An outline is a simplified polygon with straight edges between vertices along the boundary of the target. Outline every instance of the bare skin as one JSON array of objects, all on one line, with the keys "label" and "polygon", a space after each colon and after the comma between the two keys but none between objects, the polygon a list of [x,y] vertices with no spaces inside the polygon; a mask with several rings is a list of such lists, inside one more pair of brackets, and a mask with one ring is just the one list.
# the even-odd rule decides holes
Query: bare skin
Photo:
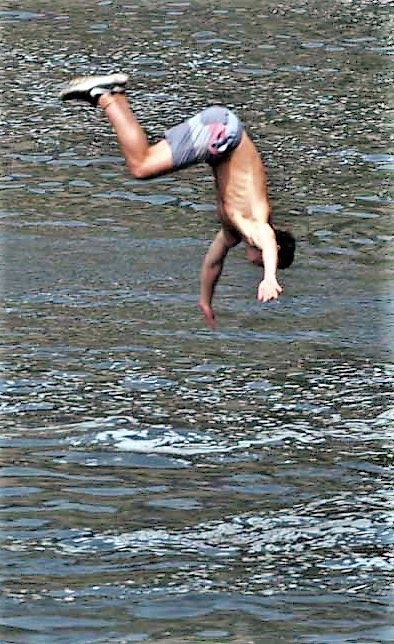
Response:
[{"label": "bare skin", "polygon": [[[276,277],[278,251],[274,232],[270,224],[270,208],[268,196],[267,179],[265,168],[255,147],[248,135],[244,132],[240,143],[234,151],[214,168],[214,172],[217,189],[217,211],[221,227],[210,246],[204,258],[201,271],[199,307],[208,325],[213,328],[216,322],[212,303],[215,287],[222,271],[226,255],[231,248],[243,241],[246,246],[246,255],[250,261],[264,268],[264,275],[258,286],[257,299],[262,302],[277,299],[282,291]],[[131,174],[138,179],[150,178],[170,172],[173,168],[172,152],[168,142],[164,139],[153,145],[149,145],[145,133],[132,112],[125,96],[121,94],[102,94],[98,103],[104,110],[115,131],[122,151]]]}]

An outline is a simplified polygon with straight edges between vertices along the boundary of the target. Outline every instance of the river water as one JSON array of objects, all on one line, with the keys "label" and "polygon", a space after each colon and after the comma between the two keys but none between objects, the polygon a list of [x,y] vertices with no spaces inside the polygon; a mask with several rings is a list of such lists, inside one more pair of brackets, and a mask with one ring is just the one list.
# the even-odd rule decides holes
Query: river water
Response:
[{"label": "river water", "polygon": [[[122,0],[97,2],[30,0],[2,3],[5,101],[1,206],[4,315],[2,402],[2,487],[3,587],[1,639],[6,643],[155,642],[313,643],[394,641],[392,613],[392,412],[389,405],[392,381],[389,248],[393,157],[389,152],[388,90],[390,78],[389,3],[357,0],[324,2]],[[130,99],[152,142],[167,128],[211,103],[224,102],[238,111],[268,166],[275,224],[292,228],[298,239],[296,263],[279,277],[286,287],[280,301],[263,306],[254,300],[260,271],[247,263],[241,248],[232,251],[215,299],[219,328],[206,329],[197,308],[199,266],[216,228],[213,181],[205,165],[140,184],[128,175],[114,136],[103,115],[84,105],[60,105],[57,93],[72,75],[123,70],[131,75]]]}]

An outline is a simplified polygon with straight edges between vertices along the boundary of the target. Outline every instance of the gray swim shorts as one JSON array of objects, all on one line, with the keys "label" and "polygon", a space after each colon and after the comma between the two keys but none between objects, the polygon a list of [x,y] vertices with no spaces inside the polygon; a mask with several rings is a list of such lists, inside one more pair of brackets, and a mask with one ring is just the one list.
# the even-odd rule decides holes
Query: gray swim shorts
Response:
[{"label": "gray swim shorts", "polygon": [[205,109],[193,117],[180,124],[169,129],[165,133],[165,137],[169,144],[172,152],[174,169],[184,168],[202,161],[214,166],[239,145],[243,131],[243,127],[237,116],[226,107],[218,106],[212,106]]}]

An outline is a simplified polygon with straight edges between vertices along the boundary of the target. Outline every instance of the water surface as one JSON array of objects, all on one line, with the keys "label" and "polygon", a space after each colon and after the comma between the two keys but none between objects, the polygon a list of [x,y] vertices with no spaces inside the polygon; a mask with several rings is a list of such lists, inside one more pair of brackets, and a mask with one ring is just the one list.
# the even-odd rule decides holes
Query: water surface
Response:
[{"label": "water surface", "polygon": [[[2,506],[3,565],[2,641],[19,643],[164,641],[169,642],[392,642],[392,413],[390,402],[392,380],[389,254],[392,156],[389,149],[388,86],[390,78],[389,5],[384,2],[226,2],[67,2],[26,1],[21,9],[8,4],[1,11],[5,49],[4,78],[6,90],[1,197],[3,285],[4,298],[2,408],[3,431]],[[206,329],[196,307],[200,261],[217,229],[212,178],[204,166],[140,184],[128,175],[106,118],[85,106],[60,105],[57,92],[72,75],[117,70],[130,73],[132,105],[153,142],[168,127],[208,104],[225,102],[239,112],[268,166],[275,223],[292,228],[299,240],[295,265],[280,276],[286,287],[280,302],[263,306],[254,299],[260,273],[237,248],[229,258],[216,296],[218,330]]]}]

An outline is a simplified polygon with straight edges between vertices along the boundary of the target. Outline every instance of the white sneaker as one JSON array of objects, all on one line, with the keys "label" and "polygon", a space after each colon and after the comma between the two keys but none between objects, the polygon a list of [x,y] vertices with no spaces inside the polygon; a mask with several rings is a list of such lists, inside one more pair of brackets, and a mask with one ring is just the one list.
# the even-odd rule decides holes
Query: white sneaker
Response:
[{"label": "white sneaker", "polygon": [[62,91],[59,96],[61,100],[79,100],[89,102],[91,105],[96,106],[99,98],[102,94],[107,93],[113,94],[125,92],[125,88],[129,78],[128,74],[122,73],[114,73],[114,74],[103,76],[93,76],[79,77],[72,80],[69,83]]}]

